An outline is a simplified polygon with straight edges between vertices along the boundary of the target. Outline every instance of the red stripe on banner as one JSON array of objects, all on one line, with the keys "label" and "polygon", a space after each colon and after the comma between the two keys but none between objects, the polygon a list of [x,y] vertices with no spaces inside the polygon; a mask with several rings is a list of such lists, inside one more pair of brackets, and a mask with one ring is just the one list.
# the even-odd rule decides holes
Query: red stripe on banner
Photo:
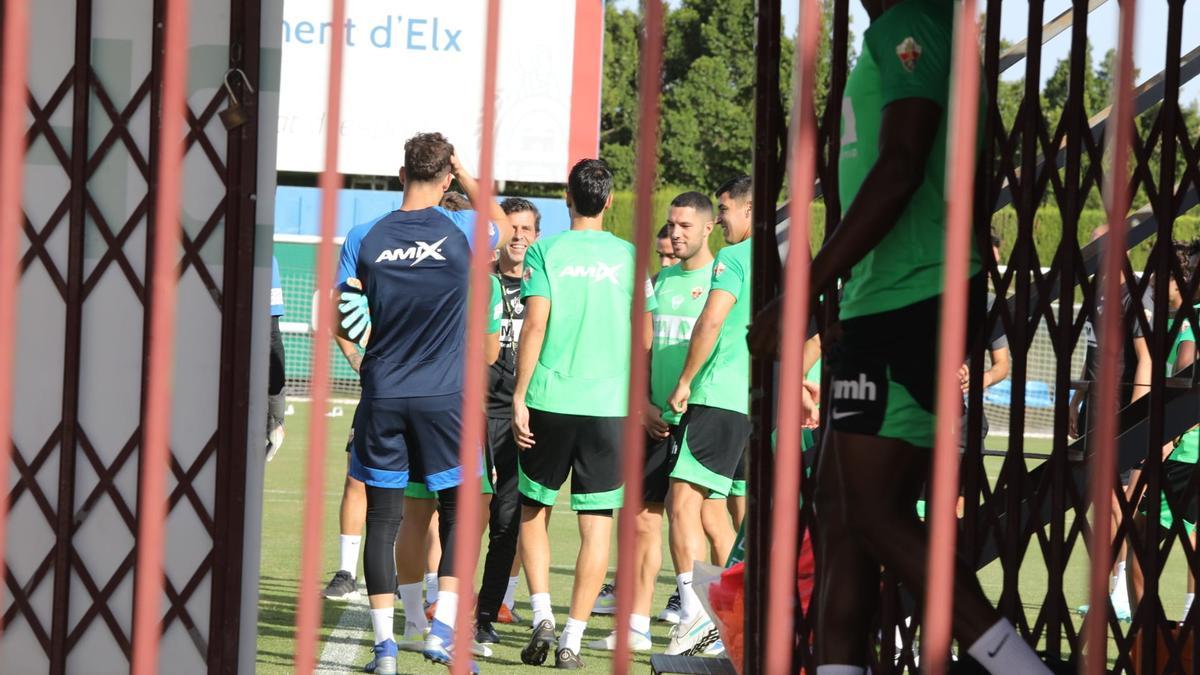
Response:
[{"label": "red stripe on banner", "polygon": [[[1105,302],[1101,311],[1098,342],[1100,353],[1097,379],[1096,422],[1094,451],[1090,459],[1090,496],[1093,520],[1089,548],[1091,561],[1090,604],[1083,631],[1086,652],[1083,670],[1090,675],[1098,675],[1106,670],[1109,607],[1108,596],[1108,578],[1113,558],[1110,525],[1111,501],[1115,484],[1115,445],[1117,417],[1118,358],[1123,343],[1122,306],[1121,302]],[[1117,52],[1118,76],[1114,83],[1114,106],[1110,123],[1109,150],[1111,158],[1107,177],[1108,233],[1099,287],[1103,298],[1120,298],[1121,272],[1125,258],[1127,231],[1126,217],[1130,201],[1127,168],[1131,142],[1134,113],[1132,95],[1132,59],[1136,0],[1121,0]]]},{"label": "red stripe on banner", "polygon": [[132,674],[150,674],[158,671],[166,519],[168,515],[166,485],[170,454],[169,443],[172,408],[172,390],[178,274],[177,263],[179,247],[183,157],[185,150],[182,142],[186,101],[189,0],[167,0],[165,9],[162,101],[159,137],[160,156],[158,169],[152,264],[148,369],[145,397],[141,474],[133,637]]},{"label": "red stripe on banner", "polygon": [[[322,598],[318,593],[320,567],[322,556],[322,524],[325,506],[325,493],[327,438],[327,418],[324,414],[330,387],[330,346],[334,316],[333,288],[335,277],[334,237],[336,233],[338,191],[342,186],[342,178],[337,169],[338,158],[344,41],[335,39],[331,43],[327,95],[327,124],[325,130],[324,168],[318,181],[321,191],[321,237],[317,251],[317,292],[314,297],[316,324],[313,341],[311,399],[309,416],[307,477],[304,511],[303,540],[297,612],[296,672],[311,673],[315,666],[317,636]],[[345,24],[345,0],[332,0],[332,26]]]},{"label": "red stripe on banner", "polygon": [[575,0],[574,44],[567,167],[568,172],[579,160],[598,157],[599,145],[600,104],[603,54],[604,3],[600,0]]},{"label": "red stripe on banner", "polygon": [[[9,486],[8,476],[12,447],[13,367],[19,281],[19,248],[22,226],[22,195],[23,167],[26,149],[24,137],[26,114],[26,85],[28,53],[29,0],[6,0],[4,8],[2,70],[0,77],[0,486]],[[0,504],[0,579],[4,576],[6,532],[8,507]],[[0,583],[0,601],[3,595],[4,585]]]},{"label": "red stripe on banner", "polygon": [[467,339],[461,436],[459,449],[463,480],[458,490],[456,517],[454,575],[458,582],[458,603],[455,633],[456,656],[450,667],[451,675],[466,675],[471,660],[469,647],[474,639],[474,582],[482,529],[480,472],[484,438],[484,415],[486,371],[482,339],[486,332],[485,320],[491,291],[489,276],[493,250],[490,244],[489,227],[493,201],[493,187],[498,47],[500,39],[500,0],[489,0],[487,11],[487,38],[484,66],[482,105],[482,125],[478,188],[474,206],[477,215],[472,250],[466,330]]},{"label": "red stripe on banner", "polygon": [[613,664],[613,674],[625,675],[630,669],[630,620],[634,598],[636,566],[635,554],[636,518],[642,508],[645,438],[642,418],[647,401],[649,356],[645,342],[646,282],[652,243],[653,199],[656,178],[663,40],[663,9],[661,1],[644,2],[644,21],[639,70],[639,127],[634,239],[635,259],[630,335],[630,374],[627,415],[623,425],[622,448],[622,468],[624,491],[623,507],[619,515],[618,540],[616,649]]},{"label": "red stripe on banner", "polygon": [[799,0],[800,21],[795,58],[795,90],[791,129],[789,184],[790,245],[784,280],[781,335],[791,337],[781,341],[777,420],[777,434],[772,509],[773,513],[769,565],[769,592],[767,600],[766,673],[785,673],[790,670],[794,648],[794,608],[796,600],[796,578],[800,483],[802,479],[801,415],[804,380],[803,356],[809,307],[811,255],[809,230],[816,169],[816,122],[814,109],[816,52],[820,26],[817,0]]},{"label": "red stripe on banner", "polygon": [[951,640],[957,523],[956,506],[959,478],[959,448],[962,396],[958,373],[965,359],[966,325],[972,214],[976,160],[979,83],[978,27],[975,0],[963,0],[958,7],[954,41],[953,88],[946,161],[948,170],[944,289],[942,301],[937,378],[936,427],[928,520],[930,528],[921,663],[924,672],[940,675],[946,669]]}]

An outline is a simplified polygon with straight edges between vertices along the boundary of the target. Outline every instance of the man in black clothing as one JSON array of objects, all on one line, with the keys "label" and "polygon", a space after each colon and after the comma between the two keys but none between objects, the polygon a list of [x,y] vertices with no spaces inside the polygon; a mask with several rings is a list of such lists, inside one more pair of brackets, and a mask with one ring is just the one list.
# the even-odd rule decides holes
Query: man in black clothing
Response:
[{"label": "man in black clothing", "polygon": [[535,205],[525,199],[513,197],[503,200],[501,207],[510,218],[514,232],[508,244],[499,250],[496,271],[502,290],[503,317],[501,323],[500,356],[489,370],[489,393],[487,403],[488,455],[495,472],[495,491],[491,504],[488,548],[477,606],[477,641],[481,643],[497,643],[500,639],[492,626],[493,622],[508,623],[521,621],[512,613],[512,600],[517,584],[519,565],[516,555],[521,512],[517,465],[518,449],[511,431],[512,413],[512,396],[515,384],[516,357],[524,310],[520,293],[525,251],[540,235],[540,214]]}]

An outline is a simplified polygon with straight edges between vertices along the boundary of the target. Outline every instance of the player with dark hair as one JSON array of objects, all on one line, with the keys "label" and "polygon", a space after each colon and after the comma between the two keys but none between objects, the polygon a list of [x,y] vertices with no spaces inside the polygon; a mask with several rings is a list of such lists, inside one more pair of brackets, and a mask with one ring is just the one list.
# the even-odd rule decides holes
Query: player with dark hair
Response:
[{"label": "player with dark hair", "polygon": [[[349,324],[362,311],[369,313],[371,336],[361,369],[363,389],[351,460],[351,473],[366,484],[367,518],[364,565],[375,638],[375,673],[395,674],[397,646],[392,631],[395,583],[394,544],[403,516],[404,489],[413,475],[438,494],[443,548],[438,605],[425,646],[425,658],[447,664],[454,656],[453,627],[456,619],[458,582],[451,575],[458,484],[462,481],[459,453],[466,344],[466,311],[471,253],[476,216],[473,211],[450,212],[438,205],[455,178],[469,196],[476,195],[479,187],[454,154],[453,146],[440,134],[419,134],[405,143],[405,163],[399,172],[405,195],[400,209],[385,216],[365,233],[344,243],[343,254],[356,261],[356,278],[362,282],[363,302],[344,302],[340,307]],[[508,216],[497,206],[492,206],[490,244],[494,246],[509,239]],[[353,294],[353,287],[345,285],[342,290]]]},{"label": "player with dark hair", "polygon": [[487,408],[488,449],[496,474],[495,493],[491,502],[488,545],[477,607],[477,641],[481,643],[498,643],[499,639],[492,623],[521,623],[521,617],[514,612],[514,607],[520,561],[516,554],[521,512],[517,463],[519,451],[512,433],[512,395],[515,385],[516,359],[525,310],[520,296],[526,251],[539,238],[541,215],[534,204],[524,198],[512,197],[500,203],[508,217],[514,233],[508,244],[500,249],[496,265],[496,276],[502,289],[501,313],[500,355],[490,369]]},{"label": "player with dark hair", "polygon": [[[1136,535],[1145,536],[1147,517],[1154,499],[1160,502],[1159,522],[1161,540],[1172,538],[1177,519],[1183,520],[1182,529],[1195,548],[1196,523],[1200,516],[1200,501],[1190,486],[1200,452],[1200,427],[1193,427],[1183,435],[1167,442],[1162,448],[1160,487],[1158,494],[1147,491],[1142,494],[1138,509],[1132,517],[1131,530]],[[1168,285],[1168,300],[1171,313],[1180,326],[1166,357],[1166,377],[1173,377],[1196,362],[1196,341],[1194,328],[1189,320],[1178,314],[1186,299],[1174,275],[1170,275]],[[1128,558],[1128,601],[1135,609],[1141,601],[1144,591],[1144,576],[1136,554]],[[1196,265],[1197,252],[1194,246],[1176,241],[1173,250],[1181,271],[1185,289],[1190,284]],[[1186,620],[1194,600],[1195,578],[1189,567],[1181,622]]]},{"label": "player with dark hair", "polygon": [[656,254],[659,258],[660,268],[665,269],[681,262],[674,252],[668,223],[663,225],[658,232],[656,236]]},{"label": "player with dark hair", "polygon": [[[941,294],[944,278],[946,157],[954,4],[940,0],[863,0],[872,22],[864,34],[862,52],[847,82],[843,106],[839,166],[842,220],[812,263],[812,299],[846,275],[840,309],[841,336],[830,348],[831,391],[823,449],[816,470],[815,512],[818,522],[817,674],[865,674],[872,621],[878,610],[881,566],[897,576],[916,597],[924,597],[927,565],[927,531],[912,507],[928,478],[936,419],[934,415]],[[973,570],[960,562],[955,576],[953,631],[964,651],[990,673],[1046,673],[1047,667],[983,593]],[[778,351],[780,302],[776,299],[756,321],[750,338],[757,354],[768,359]],[[987,287],[976,248],[972,247],[968,337],[979,340]],[[807,401],[805,416],[814,414]]]},{"label": "player with dark hair", "polygon": [[[671,201],[665,226],[672,246],[672,254],[680,263],[663,269],[653,281],[657,308],[653,314],[654,331],[650,358],[650,401],[646,406],[643,421],[647,434],[642,509],[636,517],[634,601],[631,618],[630,646],[637,651],[651,650],[650,613],[653,593],[658,573],[662,566],[662,526],[671,473],[678,455],[681,415],[668,405],[668,399],[682,371],[693,329],[708,297],[714,257],[708,246],[708,237],[714,227],[712,202],[700,192],[684,192]],[[614,631],[605,638],[588,644],[593,649],[615,650],[617,637]],[[613,603],[595,608],[594,613],[615,613]]]},{"label": "player with dark hair", "polygon": [[[716,653],[723,649],[716,629],[693,588],[693,561],[707,559],[705,522],[701,515],[709,495],[728,496],[750,432],[749,408],[749,353],[745,338],[750,316],[752,182],[749,176],[740,176],[724,183],[715,193],[718,201],[718,221],[728,245],[717,253],[712,269],[710,289],[703,308],[695,322],[681,371],[665,403],[680,417],[678,457],[671,471],[667,507],[670,523],[670,549],[675,568],[680,601],[679,623],[672,628],[667,654]],[[736,537],[729,520],[722,512],[720,519],[710,519],[710,526],[720,522],[722,532],[707,532],[721,556],[727,556]]]},{"label": "player with dark hair", "polygon": [[[525,254],[522,290],[525,308],[513,399],[513,433],[521,451],[518,464],[522,509],[519,545],[531,594],[534,627],[531,639],[520,655],[524,664],[541,665],[553,649],[557,668],[574,669],[583,665],[579,657],[581,639],[608,565],[613,509],[622,506],[620,446],[623,419],[627,411],[630,350],[649,348],[654,297],[648,279],[634,278],[634,246],[603,230],[604,215],[611,205],[612,173],[603,161],[582,159],[570,172],[566,199],[571,218],[571,230],[536,242]],[[549,594],[550,547],[547,529],[549,515],[568,473],[572,473],[571,506],[578,514],[580,540],[568,620],[555,648],[555,621]],[[630,307],[634,292],[646,293],[645,343],[630,345]]]}]

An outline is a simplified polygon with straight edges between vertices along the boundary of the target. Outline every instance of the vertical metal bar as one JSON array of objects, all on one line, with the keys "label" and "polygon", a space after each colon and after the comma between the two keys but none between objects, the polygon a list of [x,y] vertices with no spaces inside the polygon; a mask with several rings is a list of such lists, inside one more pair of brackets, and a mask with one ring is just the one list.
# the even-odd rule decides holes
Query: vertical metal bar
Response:
[{"label": "vertical metal bar", "polygon": [[[481,504],[480,463],[484,440],[485,366],[482,337],[485,333],[485,317],[490,296],[489,268],[493,252],[488,238],[493,191],[495,127],[495,110],[498,50],[500,39],[500,0],[489,0],[487,5],[486,40],[483,79],[479,176],[475,207],[476,219],[471,259],[466,330],[466,349],[462,422],[459,453],[463,480],[458,489],[458,505],[456,510],[454,576],[459,582],[455,644],[470,645],[474,639],[474,622],[469,620],[475,605],[474,582],[481,536]],[[467,675],[470,662],[467,650],[460,648],[450,667],[451,675]]]},{"label": "vertical metal bar", "polygon": [[[777,295],[780,271],[774,217],[780,184],[778,136],[784,123],[779,97],[779,66],[781,47],[781,0],[757,0],[756,43],[755,133],[753,165],[753,212],[752,315],[756,314]],[[767,534],[771,531],[770,487],[772,483],[774,460],[770,445],[771,426],[774,421],[774,363],[762,358],[751,363],[751,409],[752,429],[747,466],[748,485],[746,530],[745,673],[763,672],[766,618],[764,601],[768,592],[766,563],[770,548]]]},{"label": "vertical metal bar", "polygon": [[[1178,148],[1178,137],[1182,123],[1179,104],[1180,76],[1180,55],[1182,51],[1182,34],[1184,22],[1184,5],[1182,0],[1169,2],[1164,70],[1163,104],[1161,108],[1161,125],[1160,170],[1158,186],[1159,205],[1156,209],[1160,224],[1158,242],[1173,240],[1173,228],[1179,211],[1175,207],[1176,163]],[[1150,555],[1145,566],[1143,597],[1152,599],[1152,616],[1159,616],[1161,611],[1160,578],[1167,553],[1158,545],[1160,533],[1158,511],[1161,507],[1161,500],[1152,500],[1153,506],[1148,514],[1147,542]],[[1151,439],[1160,441],[1149,445],[1150,449],[1163,446],[1164,405],[1151,406],[1156,416],[1151,419]],[[1161,454],[1156,453],[1150,465],[1155,473],[1158,490],[1164,490]],[[1145,673],[1156,665],[1157,656],[1151,650],[1150,643],[1144,640],[1147,647],[1142,666]],[[1154,360],[1155,375],[1161,378],[1166,377],[1165,358],[1170,343],[1164,343],[1162,354],[1164,361]],[[1186,293],[1177,321],[1191,315],[1192,296]],[[1184,640],[1178,640],[1169,648],[1170,656],[1179,658],[1181,664],[1184,651]],[[1160,289],[1166,303],[1166,282],[1156,284],[1156,294]],[[1156,379],[1160,397],[1165,395],[1162,379]],[[1173,503],[1182,498],[1184,494],[1170,494]],[[1164,310],[1164,329],[1157,326],[1153,330],[1167,333]],[[1188,547],[1180,549],[1186,558]],[[1164,259],[1172,253],[1164,250]],[[1181,283],[1178,287],[1182,290],[1188,287]]]},{"label": "vertical metal bar", "polygon": [[[4,4],[2,58],[0,65],[0,486],[9,486],[8,475],[12,450],[13,367],[19,278],[19,247],[22,228],[22,188],[25,153],[26,87],[28,48],[29,0],[7,0]],[[0,578],[4,572],[8,508],[7,499],[0,507]],[[0,600],[5,586],[0,583]]]},{"label": "vertical metal bar", "polygon": [[[1132,130],[1132,53],[1136,0],[1121,0],[1118,28],[1117,62],[1118,70],[1113,92],[1114,106],[1109,141],[1111,161],[1107,178],[1108,242],[1104,255],[1101,284],[1105,301],[1099,320],[1099,359],[1095,451],[1091,458],[1090,475],[1090,496],[1093,518],[1089,550],[1091,554],[1090,607],[1107,607],[1108,579],[1111,559],[1110,522],[1111,497],[1115,480],[1115,446],[1119,352],[1122,348],[1122,308],[1119,300],[1122,263],[1125,257],[1126,221],[1130,197],[1126,176]],[[1086,642],[1085,671],[1089,675],[1099,675],[1105,671],[1107,656],[1107,612],[1093,611],[1086,617],[1083,630]]]},{"label": "vertical metal bar", "polygon": [[799,0],[800,23],[795,50],[793,113],[791,120],[789,187],[790,247],[784,282],[781,334],[791,337],[781,341],[777,430],[778,434],[773,482],[773,518],[768,583],[765,673],[784,673],[790,669],[795,641],[793,608],[796,598],[796,578],[800,487],[803,471],[801,453],[801,411],[804,379],[803,354],[808,325],[811,257],[809,233],[815,174],[816,134],[814,73],[820,17],[816,0]]},{"label": "vertical metal bar", "polygon": [[[254,309],[254,282],[258,133],[256,97],[243,90],[239,99],[254,121],[226,134],[226,204],[221,352],[221,401],[218,420],[219,435],[217,455],[214,519],[217,536],[213,544],[213,587],[207,659],[209,673],[236,674],[238,666],[242,591],[246,489],[247,435],[254,428],[249,419]],[[261,3],[230,0],[230,67],[241,68],[258,90]]]},{"label": "vertical metal bar", "polygon": [[971,240],[971,215],[973,203],[979,79],[978,30],[974,0],[963,0],[956,9],[957,19],[954,33],[953,88],[946,162],[948,172],[944,290],[941,310],[937,380],[936,414],[941,423],[936,426],[931,496],[927,516],[930,523],[929,548],[922,647],[922,669],[935,675],[944,672],[949,652],[955,569],[955,548],[957,529],[956,509],[962,396],[956,375],[964,359],[964,346],[966,339],[967,293]]},{"label": "vertical metal bar", "polygon": [[[1040,88],[1041,48],[1030,50],[1026,60],[1026,78],[1021,136],[1021,172],[1020,191],[1013,196],[1019,220],[1017,236],[1010,265],[1016,267],[1016,283],[1015,320],[1009,341],[1012,360],[1012,403],[1010,423],[1009,445],[1002,469],[1007,513],[1019,513],[1027,473],[1024,455],[1026,388],[1028,373],[1029,333],[1036,330],[1036,321],[1030,322],[1031,271],[1039,266],[1033,233],[1036,210],[1042,196],[1037,189],[1038,135],[1041,121],[1040,104]],[[1002,612],[1020,629],[1027,624],[1019,597],[1020,571],[1028,539],[1014,520],[1003,531],[1004,581],[999,604]],[[1044,0],[1030,0],[1027,24],[1027,40],[1030,45],[1040,45],[1044,11]]]},{"label": "vertical metal bar", "polygon": [[[321,560],[322,523],[325,505],[324,487],[327,444],[327,419],[324,412],[330,385],[330,346],[334,316],[331,292],[334,283],[335,261],[333,238],[335,234],[338,194],[343,181],[338,171],[338,156],[342,87],[344,40],[335,38],[331,41],[327,93],[327,123],[325,130],[324,168],[318,181],[321,191],[321,237],[317,250],[317,292],[314,299],[317,320],[313,340],[311,400],[309,419],[309,444],[304,512],[304,528],[297,613],[297,640],[295,670],[300,673],[311,673],[315,666],[317,632],[320,615],[321,598],[316,591]],[[331,24],[339,28],[345,24],[345,0],[331,0],[332,8]]]},{"label": "vertical metal bar", "polygon": [[642,290],[648,270],[653,218],[653,196],[656,179],[658,129],[659,125],[663,42],[663,7],[661,2],[651,0],[644,4],[644,24],[639,63],[639,129],[636,185],[634,289],[630,317],[630,372],[627,415],[623,427],[623,467],[624,501],[618,524],[618,538],[616,651],[613,663],[613,673],[624,675],[630,670],[630,618],[633,607],[636,569],[635,548],[637,516],[642,507],[644,469],[645,433],[642,422],[648,384],[649,356],[644,342],[646,295]]},{"label": "vertical metal bar", "polygon": [[185,0],[165,0],[162,104],[159,134],[160,154],[157,169],[157,200],[154,217],[155,233],[148,312],[150,316],[147,377],[145,395],[141,469],[137,572],[135,582],[132,671],[136,675],[157,673],[159,640],[161,636],[161,610],[166,519],[168,514],[166,496],[172,404],[177,276],[176,267],[180,236],[180,220],[184,147],[182,143],[187,84],[189,2]]},{"label": "vertical metal bar", "polygon": [[75,4],[75,44],[72,77],[72,109],[68,251],[63,360],[62,428],[59,447],[59,473],[56,511],[57,515],[51,627],[50,673],[64,673],[66,669],[70,592],[70,554],[75,526],[75,495],[82,331],[82,304],[83,264],[89,125],[92,21],[92,0],[77,0]]},{"label": "vertical metal bar", "polygon": [[[1061,209],[1063,229],[1057,254],[1060,262],[1058,328],[1051,336],[1056,352],[1055,400],[1069,400],[1072,393],[1068,386],[1073,377],[1071,357],[1075,343],[1073,325],[1075,320],[1074,299],[1078,255],[1078,223],[1081,200],[1080,185],[1083,134],[1089,133],[1087,122],[1088,113],[1084,106],[1084,70],[1074,64],[1085,64],[1088,46],[1087,38],[1088,4],[1085,0],[1074,0],[1068,96],[1063,112],[1065,131],[1064,196]],[[1063,405],[1055,409],[1053,445],[1050,461],[1051,506],[1049,571],[1046,597],[1050,599],[1047,609],[1046,648],[1051,655],[1058,656],[1061,652],[1063,625],[1068,620],[1062,611],[1062,603],[1053,600],[1063,596],[1063,580],[1061,571],[1065,569],[1068,552],[1066,548],[1067,481],[1069,477],[1067,455],[1068,410]]]}]

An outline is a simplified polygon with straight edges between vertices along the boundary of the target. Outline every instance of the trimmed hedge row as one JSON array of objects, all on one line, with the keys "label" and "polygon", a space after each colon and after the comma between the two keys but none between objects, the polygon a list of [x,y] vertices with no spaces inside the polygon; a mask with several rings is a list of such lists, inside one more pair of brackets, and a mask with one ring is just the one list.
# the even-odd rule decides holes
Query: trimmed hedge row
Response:
[{"label": "trimmed hedge row", "polygon": [[[1062,231],[1061,212],[1056,208],[1046,207],[1038,210],[1035,215],[1033,229],[1034,244],[1041,266],[1049,266],[1061,239]],[[614,193],[613,204],[606,221],[608,229],[617,235],[631,241],[634,219],[635,195],[627,190]],[[1016,211],[1010,206],[993,215],[992,228],[1001,238],[1001,259],[1007,260],[1015,243],[1018,227]],[[1175,219],[1173,232],[1175,240],[1190,240],[1200,238],[1200,206]],[[1108,222],[1103,210],[1083,210],[1077,223],[1079,244],[1086,244],[1094,228]],[[653,195],[653,212],[655,231],[664,221],[671,199],[684,190],[663,187]],[[825,222],[824,203],[816,202],[811,206],[812,220],[811,240],[815,250],[824,238]],[[1144,269],[1149,252],[1155,240],[1153,236],[1134,248],[1129,255],[1135,269]],[[710,239],[714,252],[725,245],[718,227]]]}]

